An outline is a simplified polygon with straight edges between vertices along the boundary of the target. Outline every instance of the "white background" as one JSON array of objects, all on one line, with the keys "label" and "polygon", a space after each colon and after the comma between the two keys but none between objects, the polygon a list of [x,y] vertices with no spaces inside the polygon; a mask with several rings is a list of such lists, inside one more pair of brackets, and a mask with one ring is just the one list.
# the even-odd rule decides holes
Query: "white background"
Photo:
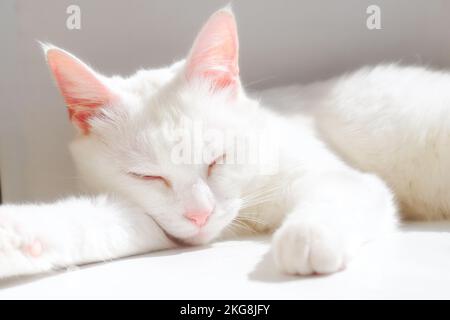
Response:
[{"label": "white background", "polygon": [[[183,57],[188,50],[198,30],[209,15],[229,1],[205,0],[176,1],[172,0],[129,0],[125,1],[93,0],[82,1],[52,0],[29,1],[25,0],[1,0],[0,5],[0,90],[0,169],[3,197],[5,201],[32,200],[49,200],[71,193],[75,190],[76,179],[67,146],[73,131],[66,114],[63,101],[53,83],[36,40],[51,42],[72,52],[107,75],[117,74],[128,75],[140,68],[161,66]],[[254,89],[285,83],[315,81],[348,71],[362,65],[390,61],[425,64],[439,68],[450,67],[450,1],[390,0],[376,1],[350,0],[337,1],[311,0],[306,1],[292,0],[277,1],[245,0],[232,3],[239,25],[241,49],[241,73],[245,84]],[[71,30],[66,29],[66,8],[71,4],[78,4],[81,8],[82,30]],[[382,30],[369,31],[366,27],[366,8],[371,4],[380,5]]]}]

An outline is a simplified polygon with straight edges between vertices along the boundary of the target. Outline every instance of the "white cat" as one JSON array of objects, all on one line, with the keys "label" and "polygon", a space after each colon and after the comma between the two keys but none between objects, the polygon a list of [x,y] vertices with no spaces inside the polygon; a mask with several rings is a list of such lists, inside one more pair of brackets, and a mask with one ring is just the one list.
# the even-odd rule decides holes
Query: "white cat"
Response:
[{"label": "white cat", "polygon": [[[450,115],[446,104],[450,105],[450,75],[418,68],[387,66],[363,69],[352,74],[304,87],[295,86],[268,90],[260,94],[270,110],[244,92],[239,79],[237,29],[231,9],[222,9],[212,15],[199,34],[187,59],[166,68],[140,71],[128,78],[102,76],[64,50],[48,45],[44,46],[48,63],[68,107],[70,118],[79,131],[70,148],[81,176],[96,196],[63,200],[52,204],[6,205],[0,207],[0,277],[41,272],[72,265],[104,260],[187,244],[201,244],[230,233],[274,232],[272,250],[277,265],[282,271],[292,274],[332,273],[343,269],[353,254],[364,242],[395,229],[398,222],[393,194],[376,174],[392,188],[406,217],[433,218],[448,216],[450,206],[448,194],[450,179],[445,169],[450,160],[448,119]],[[262,170],[260,152],[255,162],[237,160],[236,141],[258,136],[261,148],[270,148],[268,170]],[[194,136],[198,126],[217,137],[188,143],[182,139]],[[251,154],[252,144],[246,143],[240,152]],[[193,155],[202,154],[201,161],[193,161]],[[268,141],[276,137],[274,145]]]}]

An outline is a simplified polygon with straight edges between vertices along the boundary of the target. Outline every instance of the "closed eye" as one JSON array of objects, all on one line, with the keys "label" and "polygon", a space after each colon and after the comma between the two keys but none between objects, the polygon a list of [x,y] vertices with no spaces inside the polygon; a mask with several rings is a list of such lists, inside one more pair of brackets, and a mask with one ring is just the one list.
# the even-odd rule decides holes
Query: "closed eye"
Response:
[{"label": "closed eye", "polygon": [[225,154],[222,155],[214,160],[214,161],[209,164],[208,167],[207,173],[208,177],[211,175],[214,168],[217,164],[223,164],[225,160]]},{"label": "closed eye", "polygon": [[170,181],[165,178],[161,176],[157,176],[141,174],[132,172],[129,172],[128,174],[133,177],[137,179],[148,181],[159,181],[163,182],[166,186],[170,188],[171,186],[171,185]]}]

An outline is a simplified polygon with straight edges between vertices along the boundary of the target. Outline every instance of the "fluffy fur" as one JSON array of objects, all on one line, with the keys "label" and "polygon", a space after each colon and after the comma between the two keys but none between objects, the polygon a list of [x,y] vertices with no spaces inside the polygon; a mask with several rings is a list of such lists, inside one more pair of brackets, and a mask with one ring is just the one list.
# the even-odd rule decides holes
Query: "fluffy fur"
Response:
[{"label": "fluffy fur", "polygon": [[[397,219],[394,193],[405,217],[426,219],[448,217],[450,179],[445,169],[449,162],[450,152],[446,147],[449,138],[448,117],[450,74],[414,67],[384,66],[368,68],[321,83],[272,89],[256,95],[257,100],[245,93],[239,81],[237,32],[233,15],[228,8],[215,13],[201,31],[187,59],[165,68],[140,71],[128,78],[102,76],[62,49],[45,45],[48,62],[68,106],[71,119],[79,132],[70,147],[80,175],[95,196],[63,200],[53,204],[0,206],[0,277],[40,272],[71,265],[114,258],[186,244],[202,244],[218,237],[251,232],[274,232],[272,250],[279,270],[292,274],[332,273],[343,269],[362,243],[396,229]],[[266,163],[271,170],[262,170],[260,162],[230,161],[233,142],[245,136],[276,138]],[[180,138],[195,136],[196,124],[200,124],[203,129],[230,135],[232,139],[180,145]],[[202,153],[201,161],[175,162],[173,156],[184,156]],[[204,226],[196,225],[186,214],[194,212],[207,219]],[[264,138],[259,147],[268,148],[270,143]],[[246,144],[242,151],[249,151],[253,145]]]}]

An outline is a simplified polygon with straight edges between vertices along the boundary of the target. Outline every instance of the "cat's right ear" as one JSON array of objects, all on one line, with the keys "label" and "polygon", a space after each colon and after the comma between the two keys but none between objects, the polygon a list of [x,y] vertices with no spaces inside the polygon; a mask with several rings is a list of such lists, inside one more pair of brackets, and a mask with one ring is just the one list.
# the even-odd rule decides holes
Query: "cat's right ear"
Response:
[{"label": "cat's right ear", "polygon": [[98,113],[100,108],[113,104],[117,97],[108,87],[102,77],[80,60],[71,54],[59,48],[50,45],[42,44],[49,67],[54,77],[68,108],[69,115],[72,122],[80,129],[83,134],[88,134],[90,129],[89,124],[89,119],[93,116]]}]

